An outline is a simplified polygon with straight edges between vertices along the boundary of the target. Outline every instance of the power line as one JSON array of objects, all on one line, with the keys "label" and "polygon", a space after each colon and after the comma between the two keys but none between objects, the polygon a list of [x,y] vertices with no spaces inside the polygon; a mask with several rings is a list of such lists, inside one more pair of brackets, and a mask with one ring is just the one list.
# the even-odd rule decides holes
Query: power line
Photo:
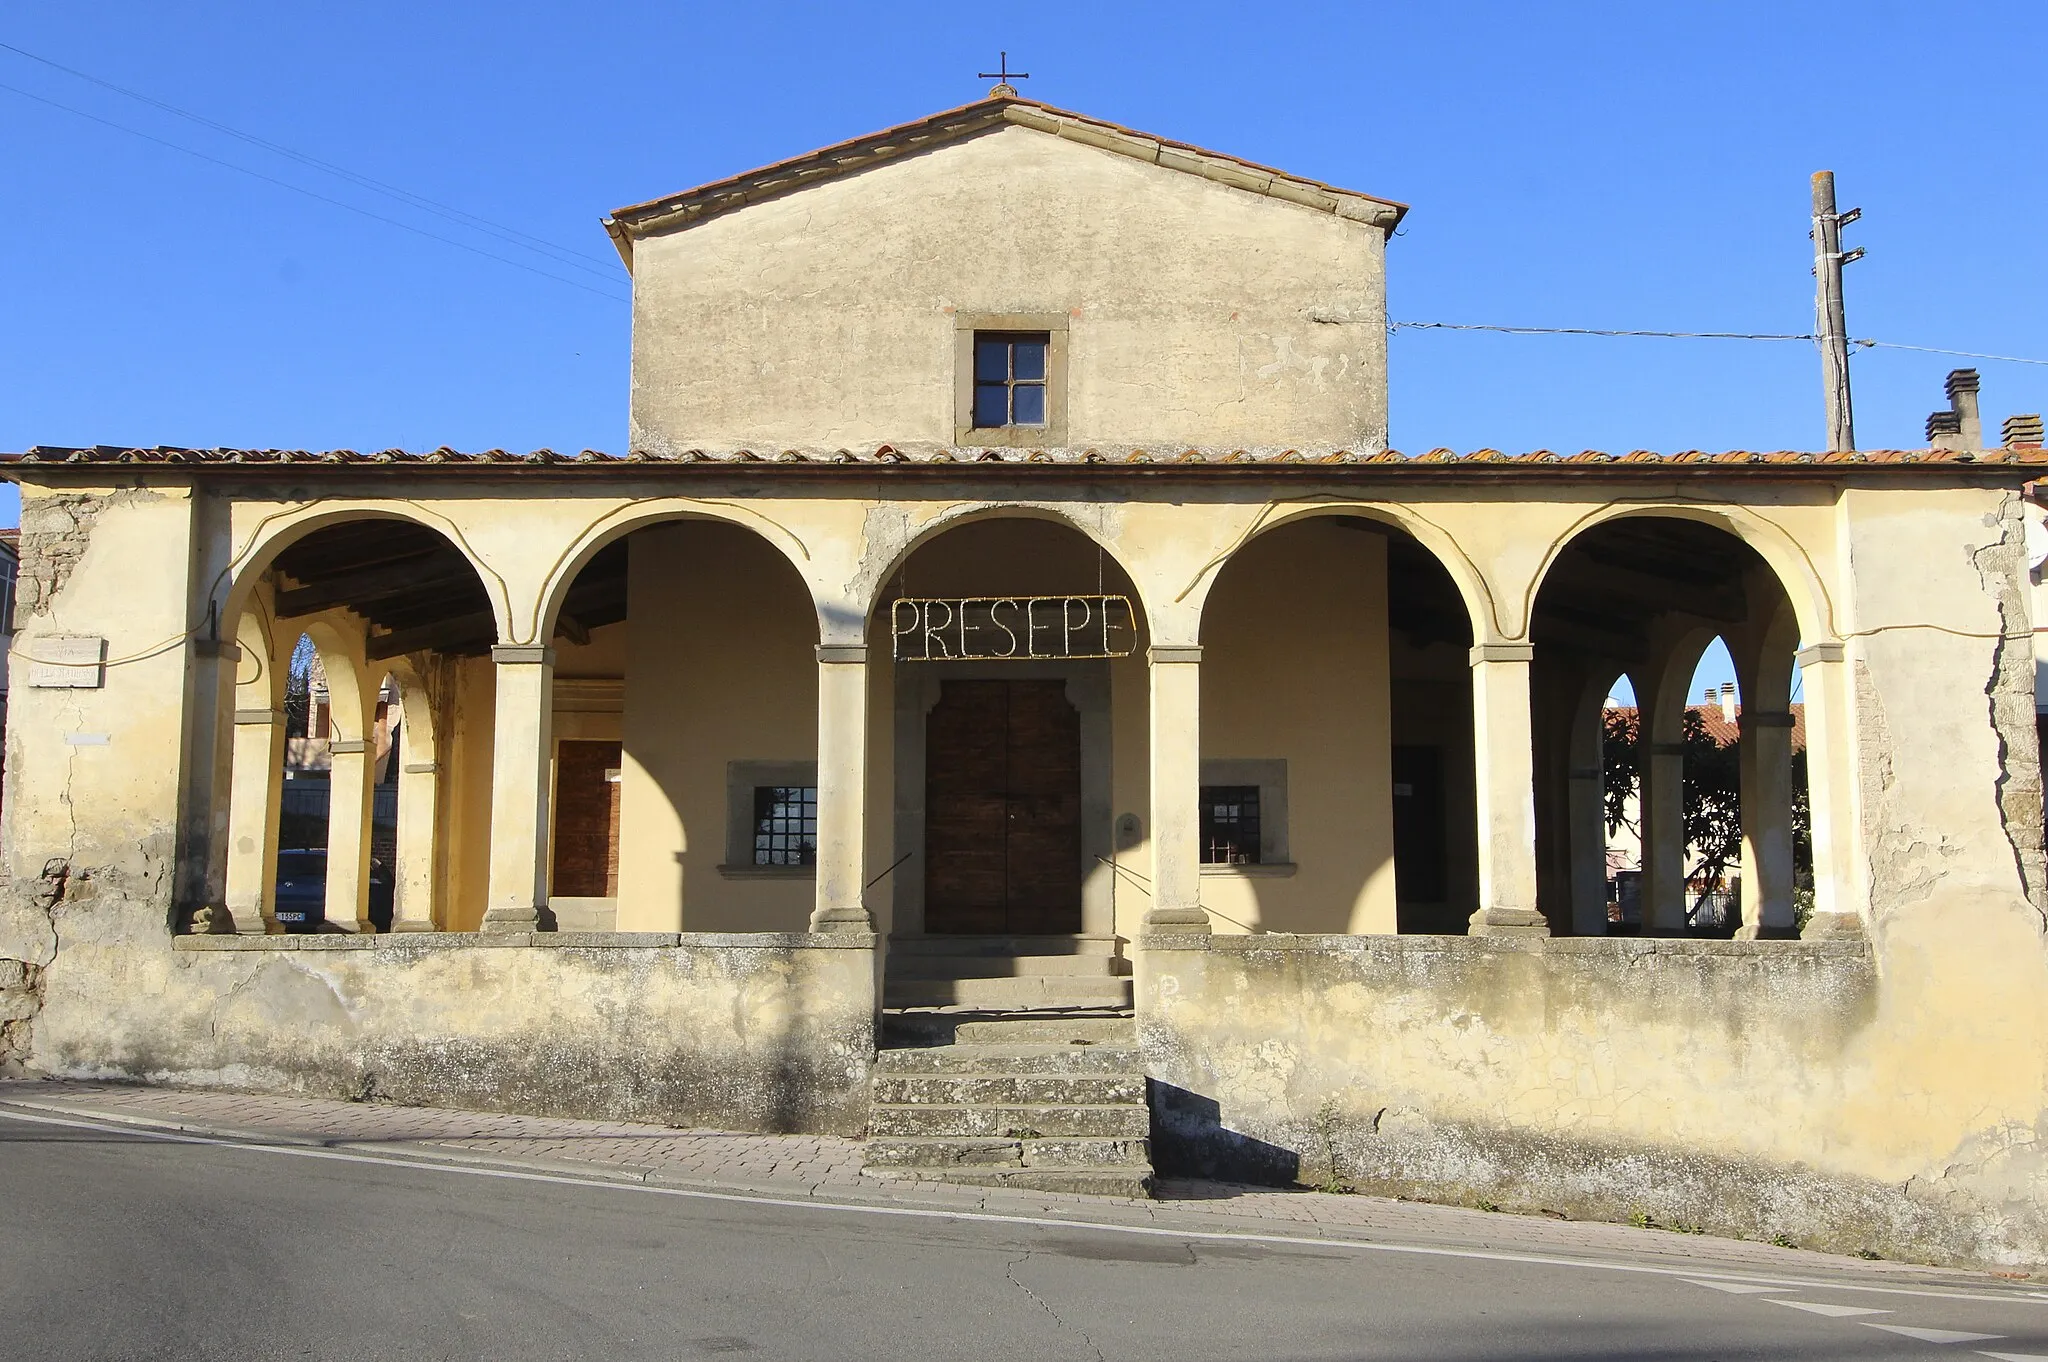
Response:
[{"label": "power line", "polygon": [[100,116],[1,82],[0,89],[101,125],[112,128],[329,205],[610,300],[627,301],[622,295],[553,273],[479,247],[357,206]]},{"label": "power line", "polygon": [[411,206],[486,233],[516,246],[549,256],[553,260],[609,280],[617,278],[615,270],[598,268],[612,263],[601,256],[567,248],[472,213],[367,176],[101,78],[3,41],[0,48],[58,71],[342,179]]},{"label": "power line", "polygon": [[1883,348],[1993,361],[2035,365],[2048,365],[2048,360],[1999,355],[1871,340],[1850,340],[1853,346],[1872,348]]},{"label": "power line", "polygon": [[1614,337],[1686,338],[1767,341],[1812,341],[1816,336],[1809,334],[1755,333],[1639,330],[1512,326],[1434,322],[1397,321],[1386,324],[1389,331],[1424,329],[1491,332],[1522,335],[1577,335]]},{"label": "power line", "polygon": [[[1758,333],[1545,327],[1406,321],[1387,322],[1387,331],[1431,329],[1487,332],[1518,335],[1571,335],[1632,338],[1667,338],[1763,341],[1816,341],[1815,334]],[[1847,343],[1854,347],[1892,349],[2000,362],[2048,366],[2048,359],[2018,357],[1867,339],[1852,339]]]}]

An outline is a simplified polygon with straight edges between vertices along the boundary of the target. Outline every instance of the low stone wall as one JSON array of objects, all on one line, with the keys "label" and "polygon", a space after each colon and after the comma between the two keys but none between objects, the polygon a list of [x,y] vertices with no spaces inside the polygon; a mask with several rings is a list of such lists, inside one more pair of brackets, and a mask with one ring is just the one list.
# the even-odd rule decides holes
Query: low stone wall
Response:
[{"label": "low stone wall", "polygon": [[[1745,942],[1621,939],[1174,935],[1148,937],[1138,955],[1140,1030],[1154,1084],[1156,1157],[1163,1170],[1264,1181],[1345,1182],[1359,1191],[1615,1220],[1645,1217],[1666,1226],[1766,1239],[1785,1233],[1804,1246],[1952,1263],[2033,1264],[2048,1258],[2028,1173],[1998,1195],[1995,1178],[1944,1185],[1945,1166],[1969,1162],[1953,1137],[1896,1093],[1892,1130],[1866,1129],[1864,1113],[1885,1108],[1879,1075],[1892,1068],[1876,960],[1863,941]],[[1977,1158],[1996,1163],[1993,1141],[1978,1141]],[[1952,1112],[1951,1123],[1967,1130],[1971,1113]]]},{"label": "low stone wall", "polygon": [[876,1012],[876,950],[869,934],[450,934],[187,937],[68,942],[44,975],[42,1009],[35,1021],[32,1067],[56,1075],[299,1092],[485,1110],[634,1120],[742,1131],[859,1134],[865,1129]]}]

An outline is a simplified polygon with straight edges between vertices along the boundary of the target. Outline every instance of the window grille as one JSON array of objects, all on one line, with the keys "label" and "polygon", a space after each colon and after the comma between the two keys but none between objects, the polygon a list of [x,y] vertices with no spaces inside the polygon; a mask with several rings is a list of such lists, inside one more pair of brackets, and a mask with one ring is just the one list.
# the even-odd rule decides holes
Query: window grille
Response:
[{"label": "window grille", "polygon": [[975,429],[1047,425],[1047,356],[1051,337],[1045,332],[976,332],[974,342],[974,381],[973,418]]},{"label": "window grille", "polygon": [[814,866],[816,861],[817,823],[817,790],[815,786],[776,786],[754,787],[754,823],[752,863],[757,866]]},{"label": "window grille", "polygon": [[1260,862],[1260,791],[1257,785],[1230,785],[1201,787],[1201,861],[1205,864],[1256,864]]}]

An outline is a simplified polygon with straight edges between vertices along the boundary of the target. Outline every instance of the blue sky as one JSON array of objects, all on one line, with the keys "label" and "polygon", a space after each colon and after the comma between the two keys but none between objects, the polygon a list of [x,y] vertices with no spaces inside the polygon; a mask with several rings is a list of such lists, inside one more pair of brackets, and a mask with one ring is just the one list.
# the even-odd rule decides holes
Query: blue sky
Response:
[{"label": "blue sky", "polygon": [[[621,448],[628,395],[626,280],[597,222],[605,211],[980,97],[999,47],[1032,76],[1028,95],[1415,205],[1388,256],[1396,319],[1645,329],[1807,332],[1812,322],[1807,175],[1834,168],[1868,257],[1849,270],[1850,333],[1911,344],[2047,358],[2048,285],[2034,242],[2048,206],[2034,97],[2020,72],[2048,41],[2048,6],[1504,4],[878,6],[724,5],[17,5],[0,24],[0,41],[552,244],[553,256],[524,249],[0,49],[0,272],[0,448],[100,442],[319,447]],[[1423,331],[1392,338],[1392,430],[1397,448],[1810,448],[1822,437],[1817,362],[1808,344],[1511,337]],[[1954,358],[1879,349],[1855,359],[1858,433],[1864,447],[1916,444]],[[2048,406],[2048,368],[1982,362],[1986,422]],[[88,114],[462,243],[452,246],[80,117]]]}]

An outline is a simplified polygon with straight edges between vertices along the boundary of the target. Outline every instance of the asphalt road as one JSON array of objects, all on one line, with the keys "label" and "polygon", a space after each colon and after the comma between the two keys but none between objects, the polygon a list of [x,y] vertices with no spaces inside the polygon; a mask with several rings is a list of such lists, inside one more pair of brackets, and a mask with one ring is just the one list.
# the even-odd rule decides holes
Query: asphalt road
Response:
[{"label": "asphalt road", "polygon": [[412,1160],[139,1135],[107,1127],[0,1116],[0,1357],[12,1359],[699,1359],[1174,1359],[1857,1359],[2024,1358],[2048,1362],[2048,1293],[1971,1278],[1915,1280],[1822,1267],[1792,1279],[1699,1259],[1679,1266],[1576,1252],[1568,1258],[1381,1240],[1353,1242],[1049,1224],[872,1206],[798,1204]]}]

